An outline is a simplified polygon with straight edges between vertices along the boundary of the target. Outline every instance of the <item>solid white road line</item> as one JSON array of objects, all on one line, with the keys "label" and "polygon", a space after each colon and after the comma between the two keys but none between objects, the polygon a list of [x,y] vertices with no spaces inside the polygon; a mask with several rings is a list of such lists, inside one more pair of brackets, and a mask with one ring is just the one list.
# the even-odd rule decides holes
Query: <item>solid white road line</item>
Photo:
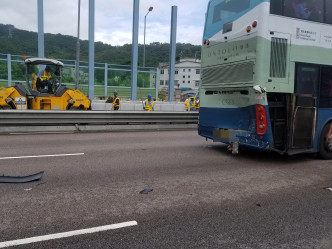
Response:
[{"label": "solid white road line", "polygon": [[0,242],[0,248],[3,248],[13,246],[22,245],[39,242],[44,241],[57,239],[75,236],[80,235],[89,234],[99,232],[127,227],[134,226],[138,225],[136,221],[128,221],[130,222],[126,222],[115,224],[97,227],[85,229],[66,232],[41,236],[33,237],[29,238],[10,241],[2,242]]},{"label": "solid white road line", "polygon": [[84,153],[76,153],[72,154],[62,154],[46,155],[42,155],[30,156],[26,156],[10,157],[0,157],[0,160],[17,159],[32,158],[37,158],[52,157],[56,157],[73,156],[77,156],[84,155]]}]

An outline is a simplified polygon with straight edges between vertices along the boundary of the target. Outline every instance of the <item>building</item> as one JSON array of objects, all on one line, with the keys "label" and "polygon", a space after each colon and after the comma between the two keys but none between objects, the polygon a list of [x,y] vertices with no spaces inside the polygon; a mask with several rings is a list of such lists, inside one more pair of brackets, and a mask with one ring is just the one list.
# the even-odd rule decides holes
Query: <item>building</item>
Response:
[{"label": "building", "polygon": [[[179,88],[184,91],[188,90],[192,90],[197,93],[199,87],[200,81],[200,77],[201,73],[200,70],[201,64],[200,60],[193,58],[186,58],[182,59],[175,64],[174,87]],[[159,86],[158,91],[167,91],[169,83],[169,64],[165,63],[160,63],[159,66],[160,73],[159,76]]]}]

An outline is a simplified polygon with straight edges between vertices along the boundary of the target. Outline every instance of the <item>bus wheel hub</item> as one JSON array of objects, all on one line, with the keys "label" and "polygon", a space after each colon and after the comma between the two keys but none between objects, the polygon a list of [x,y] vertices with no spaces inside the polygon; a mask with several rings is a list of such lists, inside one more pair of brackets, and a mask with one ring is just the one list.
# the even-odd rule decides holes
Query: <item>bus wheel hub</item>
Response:
[{"label": "bus wheel hub", "polygon": [[329,137],[326,142],[326,148],[330,151],[332,152],[332,135],[330,136]]}]

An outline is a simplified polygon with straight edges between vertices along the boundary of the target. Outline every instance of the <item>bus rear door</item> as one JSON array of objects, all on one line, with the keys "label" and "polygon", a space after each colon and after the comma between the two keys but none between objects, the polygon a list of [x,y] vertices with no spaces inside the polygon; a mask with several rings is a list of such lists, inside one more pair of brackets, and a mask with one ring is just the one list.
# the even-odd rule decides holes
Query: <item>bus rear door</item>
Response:
[{"label": "bus rear door", "polygon": [[319,77],[319,67],[314,65],[298,63],[296,63],[296,72],[294,92],[291,103],[291,118],[289,154],[293,151],[304,150],[309,150],[313,148],[313,143],[315,135],[316,122],[317,112],[317,97]]}]

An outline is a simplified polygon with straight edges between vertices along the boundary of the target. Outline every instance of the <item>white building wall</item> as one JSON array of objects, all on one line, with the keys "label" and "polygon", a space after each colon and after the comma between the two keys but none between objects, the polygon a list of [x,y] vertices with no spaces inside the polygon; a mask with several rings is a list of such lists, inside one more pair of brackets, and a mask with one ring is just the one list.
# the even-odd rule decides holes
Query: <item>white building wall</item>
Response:
[{"label": "white building wall", "polygon": [[[200,60],[194,59],[181,59],[180,62],[176,63],[175,66],[175,74],[174,81],[175,79],[174,86],[176,88],[189,88],[197,90],[199,88],[200,76],[200,67],[201,65]],[[169,72],[169,68],[168,64],[163,64],[165,65],[160,65],[159,70],[160,68],[159,90],[163,89],[164,88],[168,88]]]}]

